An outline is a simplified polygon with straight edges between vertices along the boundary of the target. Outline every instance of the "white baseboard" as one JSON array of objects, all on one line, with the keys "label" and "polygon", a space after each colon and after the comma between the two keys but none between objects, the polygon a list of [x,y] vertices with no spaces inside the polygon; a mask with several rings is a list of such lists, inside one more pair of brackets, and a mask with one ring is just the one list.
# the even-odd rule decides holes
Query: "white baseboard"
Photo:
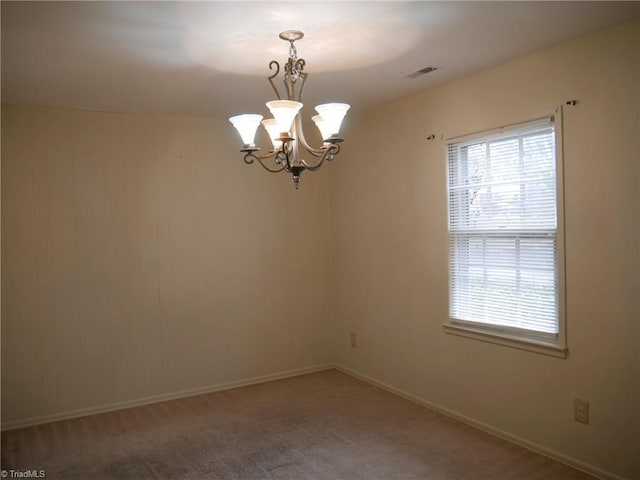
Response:
[{"label": "white baseboard", "polygon": [[2,431],[25,427],[101,413],[118,410],[155,403],[225,390],[252,385],[311,373],[334,368],[334,364],[323,364],[314,366],[259,376],[202,387],[141,398],[69,411],[5,422],[1,426]]},{"label": "white baseboard", "polygon": [[371,384],[418,404],[483,431],[518,445],[601,479],[606,480],[629,480],[561,453],[489,425],[462,414],[429,401],[371,377],[338,364],[333,364],[335,369]]},{"label": "white baseboard", "polygon": [[629,480],[604,470],[502,430],[424,399],[354,370],[338,364],[323,364],[314,366],[259,376],[203,387],[147,397],[70,411],[6,422],[2,422],[2,431],[20,428],[117,410],[220,391],[272,381],[331,369],[335,369],[383,389],[413,402],[518,445],[604,480]]}]

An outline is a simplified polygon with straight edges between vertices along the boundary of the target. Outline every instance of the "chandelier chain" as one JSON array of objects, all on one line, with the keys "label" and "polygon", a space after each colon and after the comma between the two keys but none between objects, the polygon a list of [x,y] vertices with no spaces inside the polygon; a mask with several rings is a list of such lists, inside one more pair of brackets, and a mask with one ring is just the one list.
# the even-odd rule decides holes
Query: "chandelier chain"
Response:
[{"label": "chandelier chain", "polygon": [[289,57],[293,60],[294,64],[296,60],[297,62],[297,50],[294,44],[294,40],[290,40]]}]

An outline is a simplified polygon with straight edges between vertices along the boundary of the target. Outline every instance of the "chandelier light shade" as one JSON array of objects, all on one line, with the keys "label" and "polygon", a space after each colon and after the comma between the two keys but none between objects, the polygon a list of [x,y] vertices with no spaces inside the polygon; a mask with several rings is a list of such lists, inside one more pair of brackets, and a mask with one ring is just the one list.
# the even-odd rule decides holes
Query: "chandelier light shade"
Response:
[{"label": "chandelier light shade", "polygon": [[280,148],[282,144],[282,140],[279,140],[281,132],[276,119],[273,118],[269,119],[264,119],[261,123],[267,131],[270,139],[272,143],[273,150],[276,150]]},{"label": "chandelier light shade", "polygon": [[[276,71],[268,79],[278,99],[268,101],[266,105],[273,117],[265,119],[260,114],[244,114],[234,116],[228,119],[238,131],[242,139],[245,164],[252,164],[256,160],[268,171],[274,173],[285,171],[292,174],[296,189],[299,188],[300,175],[304,170],[314,171],[319,169],[325,161],[332,161],[340,151],[339,143],[343,141],[339,134],[341,124],[350,106],[344,103],[327,103],[314,107],[318,114],[311,118],[320,131],[323,143],[320,147],[315,148],[309,145],[304,135],[300,113],[303,106],[301,102],[301,93],[308,74],[303,71],[306,63],[304,59],[298,58],[294,43],[305,35],[296,29],[280,33],[279,38],[289,42],[289,56],[283,72],[286,99],[282,98],[273,81],[280,73],[280,64],[274,60],[269,63],[269,68]],[[268,152],[260,153],[254,142],[256,132],[260,124],[266,129],[273,147]],[[310,156],[308,161],[303,158],[304,153]]]},{"label": "chandelier light shade", "polygon": [[243,114],[234,116],[229,119],[230,121],[240,134],[245,149],[255,147],[254,141],[256,132],[263,117],[257,114]]},{"label": "chandelier light shade", "polygon": [[[338,136],[341,124],[350,106],[344,103],[327,103],[315,107],[315,109],[321,117],[320,120],[323,125],[322,127],[318,126],[322,133],[325,141],[329,138]],[[315,125],[318,125],[317,120]],[[327,132],[329,135],[325,136]]]},{"label": "chandelier light shade", "polygon": [[316,115],[312,117],[312,120],[318,129],[320,130],[323,140],[331,137],[331,135],[328,123],[324,121],[324,120],[321,115]]},{"label": "chandelier light shade", "polygon": [[266,103],[266,105],[269,109],[275,120],[282,137],[289,138],[289,135],[293,121],[303,105],[302,103],[289,100],[275,100]]}]

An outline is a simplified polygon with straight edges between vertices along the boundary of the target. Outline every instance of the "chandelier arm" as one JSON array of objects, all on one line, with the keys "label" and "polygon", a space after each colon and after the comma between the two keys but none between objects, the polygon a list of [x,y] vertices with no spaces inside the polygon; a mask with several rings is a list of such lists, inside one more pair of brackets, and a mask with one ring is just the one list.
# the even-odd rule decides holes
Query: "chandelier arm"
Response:
[{"label": "chandelier arm", "polygon": [[315,157],[319,158],[323,156],[325,151],[325,147],[313,148],[306,140],[302,126],[302,121],[299,113],[294,122],[295,132],[296,132],[297,140],[306,151]]},{"label": "chandelier arm", "polygon": [[260,159],[258,159],[259,162],[262,167],[266,170],[271,173],[277,173],[282,171],[286,169],[286,165],[282,165],[281,167],[277,168],[272,168],[267,165]]},{"label": "chandelier arm", "polygon": [[318,149],[310,147],[306,145],[303,145],[306,151],[314,157],[317,158],[321,158],[325,153],[328,147],[324,146]]},{"label": "chandelier arm", "polygon": [[301,164],[308,170],[313,172],[317,170],[321,167],[325,160],[330,162],[339,152],[340,146],[336,144],[331,144],[325,149],[323,148],[324,152],[317,163],[313,165],[308,164],[304,159],[300,159]]},{"label": "chandelier arm", "polygon": [[264,163],[263,159],[264,160],[274,157],[276,157],[276,152],[264,155],[256,154],[252,152],[247,152],[244,157],[244,162],[247,164],[253,164],[256,159],[264,169],[272,173],[277,173],[283,171],[287,167],[286,163],[279,167],[273,168]]},{"label": "chandelier arm", "polygon": [[268,80],[276,94],[278,100],[281,100],[281,97],[273,81],[274,78],[278,75],[280,70],[280,66],[278,62],[274,60],[272,60],[269,64],[269,69],[272,70],[274,65],[276,66],[276,70],[274,74],[268,77]]}]

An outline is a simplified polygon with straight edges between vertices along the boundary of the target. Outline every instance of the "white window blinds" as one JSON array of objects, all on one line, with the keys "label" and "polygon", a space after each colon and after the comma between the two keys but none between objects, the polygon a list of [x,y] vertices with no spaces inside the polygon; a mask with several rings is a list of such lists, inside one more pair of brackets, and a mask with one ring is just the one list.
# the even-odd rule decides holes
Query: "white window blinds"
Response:
[{"label": "white window blinds", "polygon": [[556,155],[554,126],[551,118],[492,133],[453,141],[448,144],[448,173],[450,260],[450,316],[453,322],[472,322],[477,326],[529,332],[533,334],[554,335],[559,331],[558,309]]}]

